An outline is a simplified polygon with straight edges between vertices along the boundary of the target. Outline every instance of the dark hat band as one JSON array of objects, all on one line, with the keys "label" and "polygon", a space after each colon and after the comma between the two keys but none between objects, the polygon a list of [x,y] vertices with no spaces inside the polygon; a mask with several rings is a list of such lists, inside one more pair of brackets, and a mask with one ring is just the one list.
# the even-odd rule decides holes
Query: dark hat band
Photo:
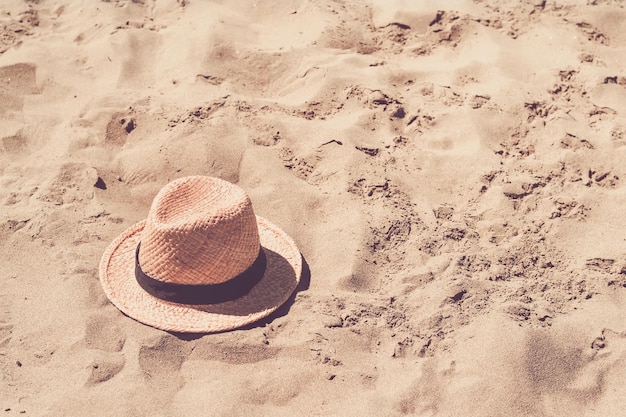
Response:
[{"label": "dark hat band", "polygon": [[139,252],[141,243],[136,247],[135,264],[135,277],[140,286],[148,293],[160,299],[176,303],[196,305],[221,303],[234,300],[247,294],[263,277],[267,264],[265,251],[261,248],[258,256],[251,266],[239,275],[225,282],[218,284],[178,284],[160,281],[144,273],[139,262]]}]

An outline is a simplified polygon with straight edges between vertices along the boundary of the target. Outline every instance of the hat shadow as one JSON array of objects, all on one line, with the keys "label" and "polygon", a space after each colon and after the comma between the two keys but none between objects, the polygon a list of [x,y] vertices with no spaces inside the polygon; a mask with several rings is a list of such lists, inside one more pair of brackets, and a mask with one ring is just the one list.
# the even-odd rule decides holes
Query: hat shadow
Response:
[{"label": "hat shadow", "polygon": [[247,330],[259,327],[263,327],[279,318],[287,315],[296,299],[298,292],[309,290],[311,275],[310,268],[303,255],[301,253],[302,265],[302,272],[299,283],[289,298],[272,313],[269,315],[257,321],[244,326],[219,332],[203,333],[190,333],[166,331],[181,340],[189,341],[197,339],[209,334],[219,333],[223,333],[235,330]]},{"label": "hat shadow", "polygon": [[300,281],[298,285],[286,302],[281,305],[278,309],[266,317],[258,321],[239,328],[239,329],[243,330],[266,326],[268,324],[279,318],[287,315],[291,308],[299,292],[309,290],[311,274],[309,266],[302,254],[302,273]]}]

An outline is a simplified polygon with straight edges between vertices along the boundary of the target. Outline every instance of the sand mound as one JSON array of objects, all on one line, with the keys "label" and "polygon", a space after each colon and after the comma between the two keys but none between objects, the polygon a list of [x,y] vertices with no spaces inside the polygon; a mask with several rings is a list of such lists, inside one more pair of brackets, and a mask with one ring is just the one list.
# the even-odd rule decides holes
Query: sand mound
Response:
[{"label": "sand mound", "polygon": [[[626,11],[621,1],[455,1],[451,2],[371,1],[204,2],[199,0],[70,2],[9,0],[0,13],[0,293],[0,408],[6,415],[159,416],[317,415],[332,416],[468,415],[573,416],[620,415],[625,405],[621,387],[626,381],[626,242],[624,232],[626,125],[626,35],[622,29]],[[305,277],[294,298],[270,318],[244,329],[212,336],[169,334],[136,323],[110,304],[99,287],[97,266],[106,245],[127,227],[145,217],[154,194],[170,180],[187,175],[213,175],[236,183],[250,193],[256,213],[278,224],[298,243],[305,260]]]}]

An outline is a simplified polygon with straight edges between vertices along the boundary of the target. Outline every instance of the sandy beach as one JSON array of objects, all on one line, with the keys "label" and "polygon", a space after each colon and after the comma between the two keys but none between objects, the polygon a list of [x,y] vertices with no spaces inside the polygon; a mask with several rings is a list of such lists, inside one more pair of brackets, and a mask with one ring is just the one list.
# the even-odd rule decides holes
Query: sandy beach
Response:
[{"label": "sandy beach", "polygon": [[[622,0],[446,0],[203,1],[199,0],[3,0],[0,13],[0,413],[4,416],[439,416],[626,416],[626,99],[626,3]],[[304,273],[295,294],[275,314],[244,328],[216,334],[186,334],[161,331],[124,316],[107,298],[99,282],[98,264],[109,243],[133,224],[145,219],[155,194],[168,182],[189,175],[213,176],[235,183],[249,194],[255,213],[275,223],[292,237],[304,257]]]}]

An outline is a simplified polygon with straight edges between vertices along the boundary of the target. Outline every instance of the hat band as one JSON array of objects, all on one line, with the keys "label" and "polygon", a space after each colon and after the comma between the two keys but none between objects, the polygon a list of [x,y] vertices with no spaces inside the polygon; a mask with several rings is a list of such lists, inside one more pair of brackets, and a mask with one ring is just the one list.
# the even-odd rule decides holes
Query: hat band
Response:
[{"label": "hat band", "polygon": [[230,301],[244,296],[259,282],[264,275],[267,263],[265,253],[261,247],[258,256],[251,266],[240,274],[225,282],[217,284],[178,284],[160,281],[144,273],[139,262],[139,252],[141,243],[139,243],[136,250],[135,263],[135,277],[140,286],[148,293],[160,299],[176,303],[197,305],[202,304],[215,304]]}]

